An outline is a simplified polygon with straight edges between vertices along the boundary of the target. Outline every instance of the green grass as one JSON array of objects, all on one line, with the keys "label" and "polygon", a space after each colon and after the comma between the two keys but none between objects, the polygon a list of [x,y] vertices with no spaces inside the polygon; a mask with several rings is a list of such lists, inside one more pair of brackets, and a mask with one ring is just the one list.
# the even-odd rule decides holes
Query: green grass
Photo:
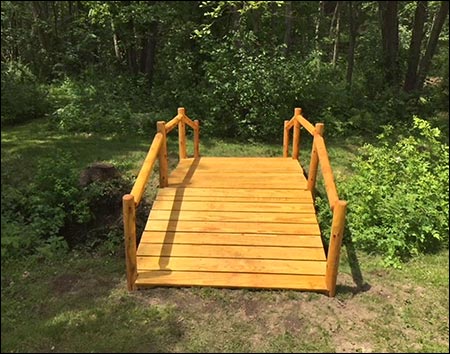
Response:
[{"label": "green grass", "polygon": [[[449,252],[420,256],[403,265],[403,269],[387,269],[382,267],[380,257],[366,255],[347,244],[342,251],[336,298],[312,292],[201,288],[154,288],[131,293],[126,292],[125,267],[122,248],[112,254],[100,250],[73,250],[50,259],[35,257],[3,260],[1,276],[1,352],[448,352],[449,348],[449,272]],[[43,122],[35,122],[2,131],[2,184],[29,183],[38,160],[53,155],[57,149],[70,152],[80,169],[96,160],[112,162],[124,173],[136,176],[152,138],[132,138],[51,133],[46,130]],[[263,144],[242,144],[215,139],[201,139],[201,153],[206,156],[280,156],[282,146]],[[331,162],[336,174],[347,175],[351,170],[351,161],[359,141],[327,141]],[[169,146],[171,168],[177,163],[177,135],[172,133]],[[302,142],[300,160],[307,170],[310,148],[306,137]],[[148,197],[152,195],[158,179],[155,173],[149,186]],[[192,143],[187,146],[192,152]]]}]

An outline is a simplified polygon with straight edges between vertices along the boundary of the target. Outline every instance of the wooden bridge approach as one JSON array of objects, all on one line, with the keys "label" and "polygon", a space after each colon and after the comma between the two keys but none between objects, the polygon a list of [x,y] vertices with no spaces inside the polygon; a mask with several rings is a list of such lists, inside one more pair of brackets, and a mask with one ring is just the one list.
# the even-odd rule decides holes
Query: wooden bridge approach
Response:
[{"label": "wooden bridge approach", "polygon": [[[168,122],[158,122],[156,134],[131,192],[123,197],[123,211],[128,290],[149,286],[198,286],[293,289],[323,292],[335,296],[337,274],[345,220],[346,202],[339,200],[323,136],[324,125],[319,123],[314,126],[303,116],[300,108],[294,109],[294,116],[284,124],[283,157],[202,157],[199,152],[199,122],[190,120],[183,108],[179,108],[176,116]],[[314,205],[314,192],[319,164],[323,177],[330,208],[333,214],[328,252],[325,251]],[[136,235],[135,214],[156,161],[159,160],[159,188],[138,246]],[[307,178],[298,160],[300,132],[302,128],[314,136]],[[178,127],[179,163],[169,175],[167,153],[167,134]],[[194,156],[188,159],[186,151],[186,125],[194,130]],[[293,133],[292,155],[288,156],[291,129]]]}]

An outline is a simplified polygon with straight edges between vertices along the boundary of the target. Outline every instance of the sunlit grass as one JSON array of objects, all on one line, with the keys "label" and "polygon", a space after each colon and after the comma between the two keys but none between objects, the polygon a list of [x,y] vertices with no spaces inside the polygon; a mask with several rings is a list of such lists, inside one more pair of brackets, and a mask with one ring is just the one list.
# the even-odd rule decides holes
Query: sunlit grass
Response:
[{"label": "sunlit grass", "polygon": [[[335,298],[312,292],[201,288],[152,288],[132,293],[126,292],[125,265],[122,249],[113,256],[97,251],[74,250],[51,260],[33,257],[2,261],[1,292],[2,352],[406,352],[448,352],[449,252],[420,256],[403,265],[403,269],[387,269],[382,266],[381,257],[367,255],[345,244],[342,249],[337,294]],[[33,169],[41,158],[53,156],[57,150],[71,153],[79,169],[96,160],[112,162],[124,173],[136,175],[148,150],[152,137],[117,137],[94,135],[77,135],[49,132],[41,121],[2,131],[2,178],[2,183],[24,183],[33,179]],[[243,143],[202,137],[200,149],[202,156],[281,156],[281,144]],[[349,174],[358,144],[357,140],[326,140],[334,173],[343,177]],[[311,140],[305,137],[302,141],[300,159],[304,168],[308,170]],[[172,134],[169,141],[169,156],[171,169],[178,161],[177,136]],[[149,189],[157,185],[155,173]],[[192,141],[188,139],[188,152],[192,152]]]}]

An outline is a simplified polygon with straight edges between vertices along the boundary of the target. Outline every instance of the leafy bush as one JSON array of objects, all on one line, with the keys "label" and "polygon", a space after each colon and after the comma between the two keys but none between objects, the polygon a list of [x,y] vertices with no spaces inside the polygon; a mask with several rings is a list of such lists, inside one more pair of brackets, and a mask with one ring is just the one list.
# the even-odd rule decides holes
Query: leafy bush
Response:
[{"label": "leafy bush", "polygon": [[48,113],[50,108],[46,95],[46,91],[43,86],[39,84],[36,78],[27,66],[21,64],[16,62],[10,63],[6,63],[2,62],[1,67],[1,124],[15,124],[41,117]]},{"label": "leafy bush", "polygon": [[434,251],[442,247],[448,247],[449,179],[449,154],[448,145],[439,142],[440,132],[437,128],[432,128],[427,121],[414,117],[414,125],[410,136],[394,136],[393,127],[387,126],[384,133],[379,136],[380,146],[364,145],[354,165],[355,175],[342,183],[344,196],[349,202],[347,221],[349,231],[355,244],[367,251],[382,254],[387,265],[399,266],[401,261],[419,253]]},{"label": "leafy bush", "polygon": [[51,101],[54,108],[51,121],[52,125],[61,130],[75,132],[124,133],[143,134],[153,130],[154,126],[145,112],[148,111],[146,96],[148,90],[145,86],[145,78],[127,78],[119,76],[110,76],[106,75],[102,77],[98,74],[92,73],[76,80],[67,78],[59,84],[54,84],[50,90]]},{"label": "leafy bush", "polygon": [[[14,187],[8,184],[2,185],[2,194],[1,198],[2,206],[2,235],[1,239],[2,255],[6,258],[37,254],[48,258],[62,253],[70,247],[81,246],[94,247],[101,246],[108,252],[112,252],[115,247],[122,243],[122,230],[121,215],[122,195],[131,190],[131,183],[129,178],[117,178],[106,181],[92,183],[85,187],[79,185],[79,171],[75,166],[74,159],[71,155],[61,150],[56,150],[54,154],[38,161],[36,172],[32,182],[26,186]],[[141,215],[144,208],[140,208],[137,219],[138,226],[142,228],[142,224],[148,215]]]}]

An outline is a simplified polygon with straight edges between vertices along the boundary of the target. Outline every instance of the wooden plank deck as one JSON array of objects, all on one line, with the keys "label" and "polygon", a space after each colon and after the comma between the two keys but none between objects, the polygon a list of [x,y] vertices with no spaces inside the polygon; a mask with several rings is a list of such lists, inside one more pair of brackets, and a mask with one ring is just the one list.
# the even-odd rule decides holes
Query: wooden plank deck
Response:
[{"label": "wooden plank deck", "polygon": [[327,291],[325,278],[326,270],[326,259],[311,194],[307,189],[307,181],[297,160],[290,158],[236,158],[203,157],[195,159],[182,159],[177,167],[169,176],[168,187],[160,189],[154,203],[137,250],[137,278],[135,283],[138,287],[151,286],[196,286],[274,288]]}]

